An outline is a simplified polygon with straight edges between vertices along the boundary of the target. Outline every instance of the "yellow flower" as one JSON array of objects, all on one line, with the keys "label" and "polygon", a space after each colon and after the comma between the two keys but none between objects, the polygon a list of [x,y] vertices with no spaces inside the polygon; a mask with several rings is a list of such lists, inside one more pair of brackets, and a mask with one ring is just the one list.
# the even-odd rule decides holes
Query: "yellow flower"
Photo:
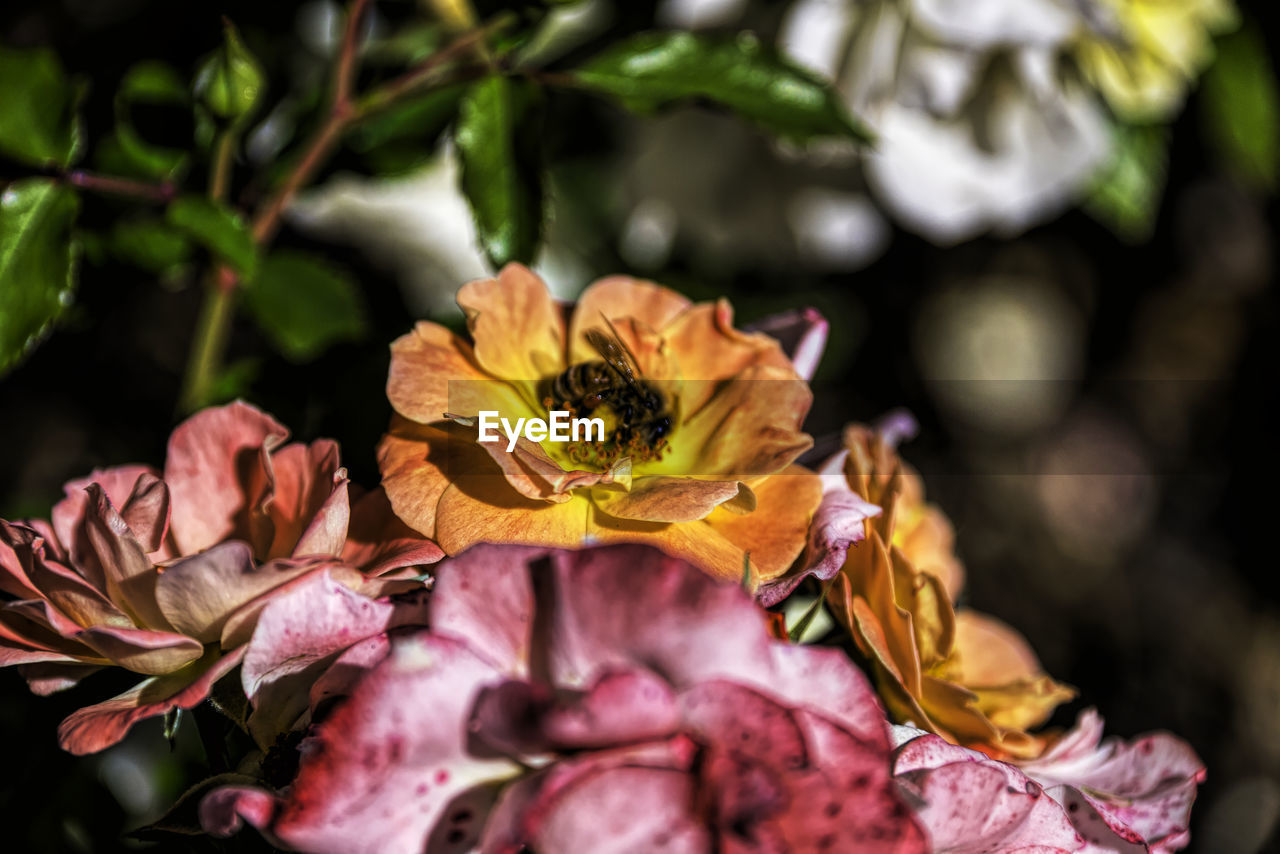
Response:
[{"label": "yellow flower", "polygon": [[1044,740],[1026,732],[1044,723],[1056,705],[1073,697],[1073,691],[1045,676],[1033,652],[1017,632],[995,619],[964,608],[957,613],[952,606],[963,579],[962,567],[954,553],[952,527],[939,509],[925,502],[921,478],[901,463],[889,441],[870,429],[855,425],[846,431],[847,460],[845,470],[851,490],[884,510],[880,516],[866,520],[866,541],[851,549],[829,592],[829,603],[871,665],[889,715],[965,745],[1001,755],[1025,758],[1040,754]]},{"label": "yellow flower", "polygon": [[1102,22],[1078,43],[1078,57],[1084,73],[1103,94],[1119,116],[1130,121],[1166,120],[1180,107],[1187,88],[1213,59],[1212,35],[1236,26],[1237,14],[1232,0],[1102,0],[1098,7]]},{"label": "yellow flower", "polygon": [[[812,395],[775,339],[734,329],[728,302],[694,304],[667,288],[625,277],[604,278],[587,289],[572,311],[556,303],[541,280],[522,265],[508,265],[496,279],[470,282],[457,298],[467,317],[470,343],[435,323],[423,322],[393,344],[387,394],[397,414],[378,452],[385,490],[400,518],[453,554],[481,541],[563,547],[612,542],[650,543],[721,578],[740,579],[749,552],[754,584],[782,576],[804,548],[808,524],[821,498],[820,478],[793,462],[812,442],[800,429]],[[508,441],[479,442],[475,417],[492,410],[513,424],[517,418],[547,418],[549,411],[568,407],[607,420],[606,442],[568,444],[524,438],[508,451]],[[590,330],[617,336],[634,356],[639,385],[627,394],[655,394],[661,406],[642,406],[629,418],[610,403],[589,404],[578,390],[594,375],[615,385],[621,378],[603,367],[601,354],[587,341]],[[658,417],[670,418],[668,426],[654,430]]]}]

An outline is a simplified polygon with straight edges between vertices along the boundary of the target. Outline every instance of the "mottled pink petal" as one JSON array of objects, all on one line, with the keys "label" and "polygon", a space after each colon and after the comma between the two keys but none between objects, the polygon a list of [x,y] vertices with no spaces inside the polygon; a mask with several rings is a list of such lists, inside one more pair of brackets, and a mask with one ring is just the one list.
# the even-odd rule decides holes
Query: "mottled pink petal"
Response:
[{"label": "mottled pink petal", "polygon": [[500,677],[493,667],[454,639],[424,633],[398,641],[391,655],[363,680],[359,689],[316,729],[316,735],[305,743],[300,770],[269,831],[287,845],[311,852],[343,854],[420,854],[437,822],[450,820],[445,814],[454,798],[477,786],[512,776],[518,767],[505,760],[475,757],[468,752],[467,714],[480,687]]},{"label": "mottled pink petal", "polygon": [[436,574],[431,603],[431,625],[436,631],[467,640],[471,648],[483,655],[497,668],[511,675],[521,675],[527,672],[534,611],[533,593],[527,564],[549,554],[543,549],[478,545],[440,564]]},{"label": "mottled pink petal", "polygon": [[262,592],[233,612],[227,619],[222,629],[220,643],[223,649],[230,649],[249,642],[260,613],[274,598],[308,582],[310,576],[326,572],[335,580],[352,589],[360,588],[364,578],[356,571],[328,558],[305,558],[301,559],[280,559],[271,561],[256,569],[254,582]]},{"label": "mottled pink petal", "polygon": [[244,652],[238,651],[222,656],[214,649],[203,658],[179,672],[148,679],[126,692],[110,700],[78,710],[65,719],[59,727],[59,742],[63,749],[78,755],[97,752],[120,741],[135,723],[146,718],[162,715],[174,708],[191,709],[206,697],[214,683],[238,664]]},{"label": "mottled pink petal", "polygon": [[764,333],[778,340],[784,352],[791,360],[795,371],[804,381],[812,380],[824,351],[830,325],[816,309],[807,308],[773,315],[746,327],[744,331]]},{"label": "mottled pink petal", "polygon": [[238,831],[245,822],[265,832],[278,809],[279,799],[263,789],[247,786],[227,786],[216,789],[204,797],[199,806],[200,823],[206,831],[216,836],[229,836]]},{"label": "mottled pink petal", "polygon": [[382,633],[398,625],[426,623],[425,596],[408,602],[374,601],[336,582],[327,571],[320,571],[286,593],[273,598],[261,612],[243,663],[241,681],[254,709],[248,720],[250,732],[264,748],[272,744],[276,735],[287,731],[308,706],[307,689],[319,672],[337,653],[368,637]]},{"label": "mottled pink petal", "polygon": [[169,441],[164,477],[171,494],[171,530],[180,554],[193,554],[232,536],[248,537],[247,515],[257,494],[251,486],[266,483],[261,449],[278,447],[287,437],[288,430],[268,415],[246,403],[239,401],[225,406],[207,409],[189,418],[175,429]]},{"label": "mottled pink petal", "polygon": [[688,564],[652,549],[617,546],[553,554],[555,597],[549,613],[549,665],[555,683],[581,688],[603,670],[625,668],[637,661],[661,674],[677,689],[708,678],[741,676],[750,679],[758,673],[771,641],[762,611],[735,586],[719,584],[701,572],[690,572]]}]

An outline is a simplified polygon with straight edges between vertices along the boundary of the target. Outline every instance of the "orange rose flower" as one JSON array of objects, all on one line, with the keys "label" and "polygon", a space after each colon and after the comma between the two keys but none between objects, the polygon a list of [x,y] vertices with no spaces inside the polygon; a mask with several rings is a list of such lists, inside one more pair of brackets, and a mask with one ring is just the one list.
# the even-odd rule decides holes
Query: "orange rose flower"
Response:
[{"label": "orange rose flower", "polygon": [[1044,674],[1034,653],[1018,633],[1001,622],[967,609],[953,610],[964,572],[954,553],[952,526],[938,508],[926,503],[921,478],[900,461],[889,437],[860,425],[846,430],[844,470],[851,490],[862,499],[883,508],[880,516],[866,519],[866,541],[851,550],[828,592],[829,604],[869,661],[890,715],[964,745],[1013,758],[1032,758],[1044,750],[1044,740],[1027,732],[1044,723],[1054,708],[1075,693]]},{"label": "orange rose flower", "polygon": [[[479,541],[573,548],[595,543],[650,543],[720,578],[741,579],[748,554],[752,585],[764,585],[785,575],[804,548],[808,526],[822,495],[818,476],[793,463],[813,442],[800,428],[811,403],[811,392],[776,339],[734,329],[728,302],[695,304],[667,288],[626,277],[606,278],[589,287],[572,309],[557,303],[537,275],[514,263],[493,279],[470,282],[457,294],[471,333],[469,342],[437,324],[423,321],[393,344],[387,394],[397,414],[378,452],[386,492],[398,516],[453,555]],[[604,441],[558,442],[526,434],[515,440],[481,441],[479,414],[494,411],[514,425],[520,417],[547,419],[554,409],[604,421]]]}]

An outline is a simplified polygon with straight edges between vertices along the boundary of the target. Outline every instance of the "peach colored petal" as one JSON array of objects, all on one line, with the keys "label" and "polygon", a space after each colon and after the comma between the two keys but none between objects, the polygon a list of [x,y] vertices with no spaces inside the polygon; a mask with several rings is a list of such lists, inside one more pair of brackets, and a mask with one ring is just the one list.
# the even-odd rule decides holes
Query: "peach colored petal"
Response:
[{"label": "peach colored petal", "polygon": [[652,282],[624,276],[611,276],[596,281],[579,296],[571,321],[570,332],[570,364],[597,359],[598,355],[585,341],[584,334],[587,329],[605,329],[604,317],[617,327],[620,321],[628,319],[638,321],[650,330],[659,332],[693,304],[681,294]]},{"label": "peach colored petal", "polygon": [[14,567],[21,575],[21,584],[7,591],[19,596],[47,599],[61,614],[81,627],[97,624],[132,625],[132,621],[113,603],[72,570],[46,558],[36,531],[0,521],[0,547],[13,555]]},{"label": "peach colored petal", "polygon": [[134,723],[147,718],[162,715],[174,708],[190,709],[204,700],[215,682],[238,664],[244,652],[223,656],[211,649],[205,656],[177,672],[145,680],[137,686],[110,700],[80,709],[65,719],[59,727],[59,742],[63,749],[77,755],[95,753],[121,741]]},{"label": "peach colored petal", "polygon": [[921,665],[926,669],[941,663],[952,654],[956,636],[956,616],[951,607],[948,592],[938,579],[926,572],[917,572],[896,547],[890,550],[893,567],[895,601],[912,616],[912,627]]},{"label": "peach colored petal", "polygon": [[679,365],[684,378],[692,382],[683,401],[686,418],[696,414],[715,392],[714,381],[739,375],[751,367],[769,366],[784,370],[792,376],[796,376],[791,362],[783,352],[777,341],[764,334],[742,332],[733,328],[732,308],[725,299],[717,302],[694,305],[673,320],[661,331]]},{"label": "peach colored petal", "polygon": [[634,478],[630,490],[594,490],[592,496],[597,508],[615,518],[661,523],[688,522],[705,518],[724,503],[733,503],[752,510],[759,504],[750,486],[735,480],[719,481],[663,476],[647,476]]},{"label": "peach colored petal", "polygon": [[956,675],[958,680],[970,686],[998,686],[1021,679],[1042,675],[1042,668],[1030,646],[1018,632],[998,619],[967,609],[962,609],[955,614],[956,644],[960,670]]},{"label": "peach colored petal", "polygon": [[257,495],[245,489],[263,481],[261,449],[278,447],[287,437],[288,430],[273,418],[247,403],[238,401],[227,406],[208,409],[194,415],[175,429],[169,440],[164,479],[170,490],[172,504],[171,531],[180,554],[192,554],[233,536],[248,537],[244,515]]},{"label": "peach colored petal", "polygon": [[[612,483],[613,472],[594,472],[583,470],[565,470],[549,456],[541,444],[520,436],[513,450],[507,451],[508,443],[505,438],[497,442],[477,442],[478,447],[486,451],[500,468],[513,489],[527,498],[561,504],[570,498],[570,490],[602,483]],[[453,421],[468,427],[474,426],[474,420],[455,417]]]},{"label": "peach colored petal", "polygon": [[[724,384],[717,384],[715,393],[698,412],[685,420],[672,432],[670,452],[659,462],[645,465],[644,473],[744,479],[772,474],[785,468],[812,446],[812,438],[800,431],[812,401],[812,395],[807,385],[788,367],[751,366]],[[684,382],[682,393],[688,393],[691,388],[713,384]]]},{"label": "peach colored petal", "polygon": [[756,508],[743,516],[720,507],[706,518],[711,528],[750,554],[760,579],[765,582],[772,582],[786,573],[804,549],[810,523],[822,497],[821,481],[815,474],[802,466],[792,465],[784,471],[761,481],[755,486]]},{"label": "peach colored petal", "polygon": [[247,543],[231,541],[178,561],[165,569],[156,582],[155,599],[165,619],[177,630],[207,643],[218,639],[229,616],[252,599],[289,581],[307,571],[307,564],[298,562],[274,562],[256,568]]},{"label": "peach colored petal", "polygon": [[480,407],[460,397],[457,392],[499,382],[482,370],[477,363],[471,346],[446,328],[432,322],[420,321],[411,332],[395,340],[391,346],[391,362],[387,385],[387,396],[397,412],[409,419],[425,424],[443,420],[446,412],[473,415]]},{"label": "peach colored petal", "polygon": [[74,687],[80,680],[103,668],[98,664],[85,664],[72,659],[61,661],[50,661],[19,665],[19,671],[28,684],[28,688],[37,696],[45,696]]},{"label": "peach colored petal", "polygon": [[491,472],[501,477],[500,471],[490,457],[473,441],[466,428],[451,423],[440,426],[418,425],[396,415],[378,448],[379,465],[383,478],[382,485],[395,514],[413,529],[434,539],[438,502],[453,476],[472,471]]},{"label": "peach colored petal", "polygon": [[170,628],[156,606],[154,590],[156,581],[156,573],[154,565],[99,485],[91,483],[87,488],[89,500],[86,509],[84,527],[102,568],[107,596],[138,625],[164,629]]},{"label": "peach colored petal", "polygon": [[447,554],[456,554],[474,544],[492,542],[557,547],[576,548],[586,543],[588,531],[587,522],[591,506],[587,497],[575,495],[563,503],[533,501],[518,494],[502,474],[466,474],[455,476],[440,498],[437,509],[435,539]]},{"label": "peach colored petal", "polygon": [[530,384],[563,371],[566,365],[565,327],[563,315],[543,281],[523,265],[512,263],[503,268],[497,278],[472,281],[458,290],[457,301],[467,317],[468,326],[475,344],[474,357],[483,370],[492,375],[510,381]]},{"label": "peach colored petal", "polygon": [[75,638],[117,665],[148,675],[159,675],[173,672],[200,658],[204,651],[199,642],[187,636],[170,632],[143,629],[96,626],[82,630]]},{"label": "peach colored petal", "polygon": [[[686,560],[713,577],[723,581],[740,582],[744,571],[745,550],[711,527],[705,520],[668,524],[616,519],[593,507],[590,530],[594,543],[634,543],[651,545],[671,556]],[[759,575],[753,558],[751,576],[754,581]]]}]

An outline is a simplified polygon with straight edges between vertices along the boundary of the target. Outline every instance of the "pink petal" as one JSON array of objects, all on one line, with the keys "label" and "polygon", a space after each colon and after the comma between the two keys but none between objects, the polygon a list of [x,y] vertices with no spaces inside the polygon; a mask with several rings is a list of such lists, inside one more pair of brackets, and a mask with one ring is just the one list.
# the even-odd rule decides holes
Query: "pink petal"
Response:
[{"label": "pink petal", "polygon": [[115,664],[136,672],[151,675],[159,675],[171,673],[201,658],[204,652],[202,644],[188,636],[164,631],[106,626],[95,626],[83,630],[76,635],[76,639]]},{"label": "pink petal", "polygon": [[22,583],[11,592],[18,596],[23,588],[28,588],[35,598],[48,599],[64,618],[80,626],[99,624],[131,625],[132,621],[100,591],[67,567],[47,558],[39,535],[32,529],[0,522],[0,540],[14,557]]},{"label": "pink petal", "polygon": [[84,529],[101,566],[105,591],[110,599],[130,616],[136,624],[159,627],[168,626],[155,603],[156,574],[154,566],[141,545],[100,486],[94,482],[86,488],[89,500],[85,509]]},{"label": "pink petal", "polygon": [[459,641],[425,633],[398,641],[391,655],[361,682],[357,691],[317,728],[315,737],[305,742],[300,770],[270,830],[273,835],[289,846],[312,852],[419,854],[433,829],[442,821],[454,798],[481,784],[497,781],[516,773],[517,767],[507,761],[475,757],[468,751],[467,715],[480,688],[500,675]]},{"label": "pink petal", "polygon": [[358,568],[367,575],[379,576],[397,569],[436,563],[445,555],[440,548],[403,523],[394,513],[383,489],[378,487],[353,502],[347,539],[342,554],[343,561]]},{"label": "pink petal", "polygon": [[54,505],[51,514],[51,521],[60,548],[72,565],[82,569],[92,581],[101,582],[96,556],[82,527],[89,500],[85,490],[92,483],[98,483],[113,506],[122,507],[126,505],[143,474],[154,478],[158,473],[147,465],[126,465],[104,469],[96,469],[89,476],[69,481],[64,486],[65,498]]},{"label": "pink petal", "polygon": [[259,555],[263,560],[278,557],[316,555],[338,556],[346,536],[349,514],[345,471],[339,468],[338,444],[330,440],[320,440],[308,446],[296,443],[285,446],[270,454],[267,462],[271,486],[264,507],[271,522],[272,537],[269,546]]},{"label": "pink petal", "polygon": [[683,562],[649,547],[617,546],[553,554],[554,599],[548,603],[548,658],[554,683],[582,687],[604,670],[628,668],[638,662],[663,675],[676,689],[713,677],[757,677],[771,642],[762,611],[737,586],[720,584]]},{"label": "pink petal", "polygon": [[882,509],[867,502],[850,489],[842,469],[847,452],[842,452],[826,463],[819,473],[823,481],[823,497],[811,523],[806,548],[795,570],[760,587],[756,596],[765,607],[772,606],[788,596],[805,577],[813,576],[824,582],[835,576],[844,565],[848,550],[865,538],[865,520],[881,515]]},{"label": "pink petal", "polygon": [[209,793],[201,802],[199,808],[200,822],[205,831],[216,836],[230,836],[239,830],[245,821],[260,829],[265,829],[273,819],[279,804],[277,797],[259,788],[244,786],[226,786]]},{"label": "pink petal", "polygon": [[27,682],[30,691],[39,696],[46,696],[72,687],[85,677],[101,669],[101,665],[77,663],[73,658],[59,661],[51,661],[21,665],[18,670]]},{"label": "pink petal", "polygon": [[254,709],[248,720],[249,730],[264,748],[272,744],[276,735],[287,731],[308,706],[307,687],[314,681],[320,669],[339,652],[368,637],[382,633],[395,626],[410,623],[425,624],[427,610],[422,602],[398,603],[371,600],[334,581],[327,571],[320,571],[286,593],[273,598],[261,612],[243,663],[241,681]]},{"label": "pink petal", "polygon": [[749,326],[743,331],[762,332],[778,340],[784,352],[791,360],[797,374],[806,381],[811,380],[821,359],[827,341],[829,325],[819,312],[812,307],[773,315]]},{"label": "pink petal", "polygon": [[271,561],[258,568],[254,575],[264,577],[253,582],[261,593],[234,611],[227,619],[222,628],[220,642],[223,649],[230,649],[249,642],[260,613],[275,598],[285,594],[296,587],[307,583],[311,575],[327,572],[335,580],[353,589],[361,586],[363,578],[358,572],[329,558],[307,558],[303,559],[280,559]]},{"label": "pink petal", "polygon": [[[27,526],[14,525],[0,518],[0,591],[21,599],[39,598],[41,594],[28,577],[24,564],[30,564],[32,547],[39,534]],[[22,550],[25,554],[21,559],[15,549]]]},{"label": "pink petal", "polygon": [[139,476],[132,491],[125,501],[120,512],[125,523],[134,534],[146,552],[151,553],[159,551],[163,546],[169,523],[169,494],[167,486],[153,472],[147,471]]},{"label": "pink petal", "polygon": [[248,537],[246,513],[266,480],[261,452],[264,447],[275,448],[287,438],[288,432],[284,426],[251,405],[238,401],[225,406],[207,409],[189,418],[175,429],[169,441],[164,477],[171,494],[171,530],[180,554],[193,554],[232,536]]},{"label": "pink petal", "polygon": [[80,709],[65,719],[59,727],[59,741],[63,749],[78,755],[97,752],[120,741],[135,723],[146,718],[162,715],[174,708],[191,709],[206,697],[214,683],[238,664],[243,653],[239,651],[223,656],[212,649],[205,657],[182,671],[148,679],[126,692],[108,701]]},{"label": "pink petal", "polygon": [[458,638],[465,638],[472,649],[483,655],[497,668],[511,675],[524,674],[527,669],[534,610],[533,591],[530,583],[528,563],[546,555],[543,549],[479,545],[441,563],[436,574],[431,603],[431,624],[434,630]]}]

